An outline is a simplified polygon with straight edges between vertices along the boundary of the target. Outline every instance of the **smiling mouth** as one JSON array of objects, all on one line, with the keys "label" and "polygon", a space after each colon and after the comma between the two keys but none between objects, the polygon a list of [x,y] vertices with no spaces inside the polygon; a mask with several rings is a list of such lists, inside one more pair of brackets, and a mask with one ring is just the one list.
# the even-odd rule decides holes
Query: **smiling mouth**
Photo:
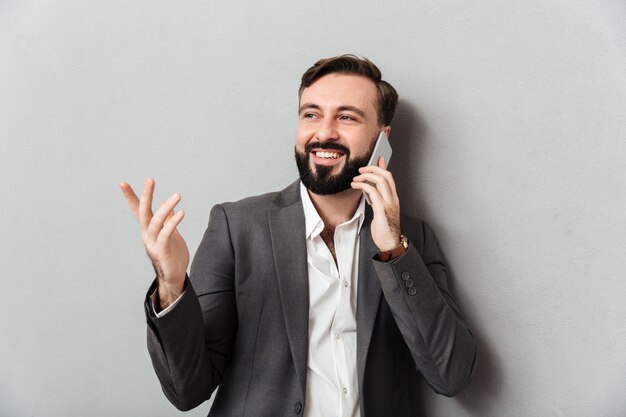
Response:
[{"label": "smiling mouth", "polygon": [[337,159],[343,156],[343,153],[324,151],[315,151],[313,152],[318,158],[327,159]]}]

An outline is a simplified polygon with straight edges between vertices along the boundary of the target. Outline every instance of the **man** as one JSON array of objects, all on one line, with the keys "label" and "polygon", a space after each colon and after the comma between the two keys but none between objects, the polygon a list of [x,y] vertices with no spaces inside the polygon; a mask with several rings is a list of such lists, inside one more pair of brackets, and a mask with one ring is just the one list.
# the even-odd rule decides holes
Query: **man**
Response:
[{"label": "man", "polygon": [[[142,236],[157,275],[146,300],[149,351],[164,392],[175,406],[185,411],[207,400],[219,385],[210,416],[415,416],[420,373],[439,394],[456,395],[468,382],[475,361],[474,337],[460,316],[449,293],[442,256],[433,235],[425,224],[402,217],[394,180],[381,157],[376,166],[366,166],[380,131],[389,134],[398,95],[371,61],[354,56],[348,55],[320,60],[303,75],[300,89],[299,122],[294,150],[301,179],[283,190],[213,207],[209,223],[187,278],[188,250],[176,228],[185,213],[174,211],[181,197],[175,193],[153,214],[151,210],[154,181],[146,180],[140,200],[125,182],[120,186],[141,226]],[[364,203],[363,192],[370,196],[371,208]]]}]

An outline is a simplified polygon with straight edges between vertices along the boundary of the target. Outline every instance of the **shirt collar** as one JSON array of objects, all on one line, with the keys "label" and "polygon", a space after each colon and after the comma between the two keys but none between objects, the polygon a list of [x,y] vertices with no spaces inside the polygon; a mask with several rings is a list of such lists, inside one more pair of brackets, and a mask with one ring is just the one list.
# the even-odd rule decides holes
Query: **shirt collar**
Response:
[{"label": "shirt collar", "polygon": [[[307,239],[317,237],[322,231],[324,227],[324,224],[310,198],[308,191],[304,185],[300,182],[300,192],[303,205],[305,220],[305,230]],[[358,221],[357,228],[357,234],[359,234],[365,218],[365,200],[362,196],[355,212],[352,218],[341,225],[348,224],[354,221]]]}]

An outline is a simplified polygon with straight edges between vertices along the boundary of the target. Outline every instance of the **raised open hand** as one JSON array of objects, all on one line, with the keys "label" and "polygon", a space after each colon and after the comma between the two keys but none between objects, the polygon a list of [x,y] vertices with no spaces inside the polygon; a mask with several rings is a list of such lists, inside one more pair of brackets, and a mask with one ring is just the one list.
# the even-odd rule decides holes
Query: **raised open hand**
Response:
[{"label": "raised open hand", "polygon": [[141,198],[137,197],[131,186],[125,182],[120,183],[120,187],[133,214],[140,224],[141,234],[148,255],[151,260],[157,276],[159,302],[161,309],[165,308],[178,298],[182,293],[187,269],[189,262],[189,253],[186,243],[176,228],[184,216],[184,211],[173,212],[182,197],[177,193],[172,194],[159,208],[153,215],[152,208],[152,202],[155,185],[154,179],[145,179]]}]

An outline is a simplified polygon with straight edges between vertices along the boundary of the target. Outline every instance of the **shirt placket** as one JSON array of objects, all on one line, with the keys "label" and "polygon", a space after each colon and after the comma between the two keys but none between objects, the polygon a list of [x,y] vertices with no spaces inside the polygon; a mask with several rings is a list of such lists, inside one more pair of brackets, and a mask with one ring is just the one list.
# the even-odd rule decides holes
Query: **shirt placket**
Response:
[{"label": "shirt placket", "polygon": [[335,231],[334,241],[336,250],[339,286],[337,310],[332,326],[333,350],[334,354],[341,407],[341,416],[350,417],[354,401],[353,382],[349,370],[351,354],[348,350],[347,344],[353,344],[345,338],[353,337],[355,333],[354,312],[351,305],[352,265],[345,261],[352,258],[352,254],[347,252],[354,249],[350,243],[353,225],[345,224],[337,227]]}]

